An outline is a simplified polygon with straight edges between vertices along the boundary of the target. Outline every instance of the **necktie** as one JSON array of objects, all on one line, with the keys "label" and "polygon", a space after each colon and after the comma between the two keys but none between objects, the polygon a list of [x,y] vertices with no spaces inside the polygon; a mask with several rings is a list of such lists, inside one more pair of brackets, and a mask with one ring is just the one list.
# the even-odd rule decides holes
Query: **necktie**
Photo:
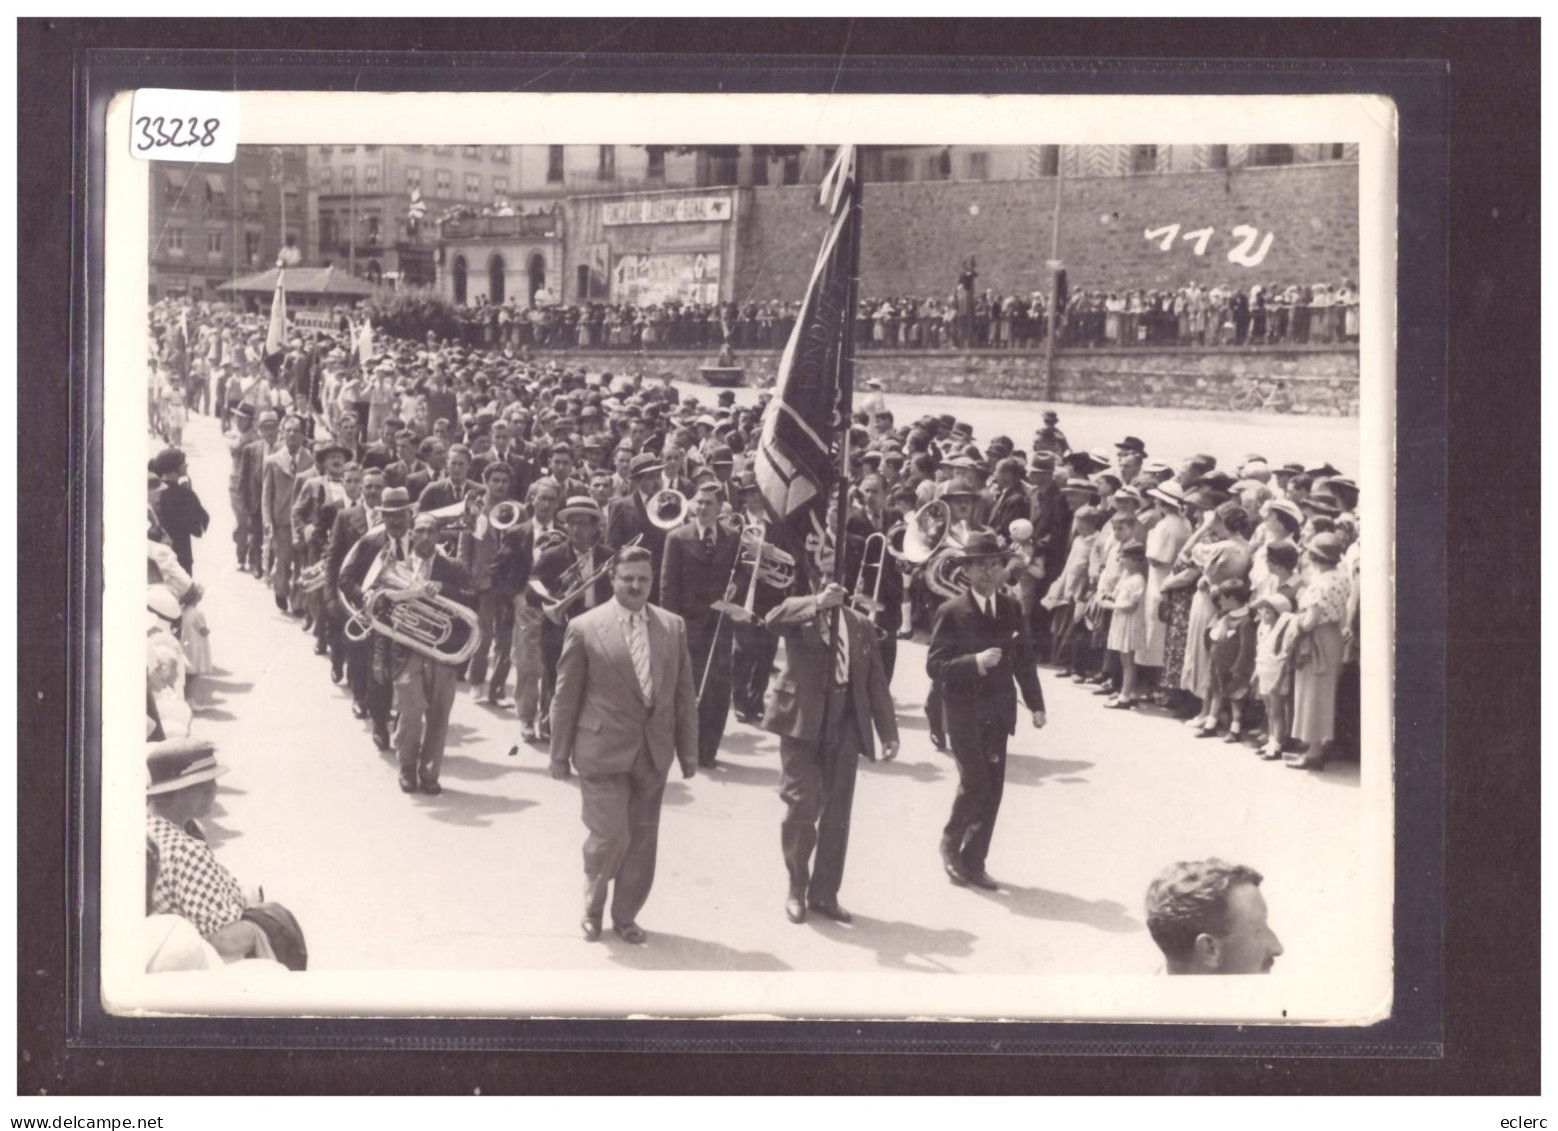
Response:
[{"label": "necktie", "polygon": [[983,603],[986,616],[993,621],[995,620],[995,611],[993,598],[985,598]]},{"label": "necktie", "polygon": [[642,622],[645,614],[641,612],[628,615],[628,640],[630,652],[639,683],[646,702],[653,701],[653,686],[650,668],[649,649]]},{"label": "necktie", "polygon": [[848,621],[844,614],[839,612],[839,629],[837,645],[835,649],[835,684],[840,687],[847,685],[849,677],[849,640]]},{"label": "necktie", "polygon": [[715,536],[713,528],[709,527],[704,530],[703,535],[703,542],[706,553],[712,555],[714,546]]}]

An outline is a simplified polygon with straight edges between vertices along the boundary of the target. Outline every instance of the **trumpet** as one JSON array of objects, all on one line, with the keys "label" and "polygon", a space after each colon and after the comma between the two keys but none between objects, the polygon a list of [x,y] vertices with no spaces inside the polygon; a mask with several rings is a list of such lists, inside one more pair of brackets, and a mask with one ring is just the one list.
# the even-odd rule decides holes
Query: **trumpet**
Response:
[{"label": "trumpet", "polygon": [[362,607],[353,609],[342,595],[349,616],[343,631],[349,641],[357,643],[376,632],[417,653],[442,663],[458,665],[469,659],[476,649],[479,625],[477,614],[464,606],[440,595],[433,595],[412,580],[402,567],[386,559],[381,564],[371,585],[364,589]]},{"label": "trumpet", "polygon": [[650,522],[659,529],[668,531],[684,523],[690,508],[689,500],[674,488],[664,488],[655,494],[649,501],[647,509]]}]

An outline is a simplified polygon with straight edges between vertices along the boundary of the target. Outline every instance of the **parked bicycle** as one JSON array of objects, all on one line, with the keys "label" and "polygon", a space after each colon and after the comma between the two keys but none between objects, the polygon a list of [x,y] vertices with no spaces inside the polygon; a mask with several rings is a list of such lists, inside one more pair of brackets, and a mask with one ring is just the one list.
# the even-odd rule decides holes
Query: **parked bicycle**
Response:
[{"label": "parked bicycle", "polygon": [[1229,406],[1235,412],[1245,412],[1270,410],[1280,413],[1288,413],[1294,406],[1293,398],[1284,381],[1267,382],[1257,380],[1243,382],[1230,396]]}]

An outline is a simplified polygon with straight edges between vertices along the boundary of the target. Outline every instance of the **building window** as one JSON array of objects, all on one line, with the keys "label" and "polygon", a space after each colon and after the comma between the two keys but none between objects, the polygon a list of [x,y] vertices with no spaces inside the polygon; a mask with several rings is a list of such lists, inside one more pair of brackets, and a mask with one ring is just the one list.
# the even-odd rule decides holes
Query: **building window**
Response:
[{"label": "building window", "polygon": [[783,184],[788,185],[798,184],[800,180],[801,160],[801,153],[794,148],[784,153],[782,161]]},{"label": "building window", "polygon": [[380,166],[376,164],[372,164],[365,167],[365,191],[371,193],[379,191],[380,177]]},{"label": "building window", "polygon": [[709,148],[709,183],[715,185],[732,185],[737,183],[738,175],[739,146],[717,146]]},{"label": "building window", "polygon": [[[319,217],[319,242],[322,248],[328,248],[336,242],[336,222],[333,215],[324,214]],[[252,254],[253,248],[251,243],[248,247]],[[254,233],[248,233],[246,238],[252,237]]]},{"label": "building window", "polygon": [[245,252],[247,264],[252,266],[258,264],[260,243],[261,238],[260,233],[249,231],[245,233]]},{"label": "building window", "polygon": [[603,145],[598,147],[598,172],[600,180],[613,180],[615,176],[615,165],[616,147],[612,145]]},{"label": "building window", "polygon": [[1055,177],[1059,175],[1060,161],[1060,145],[1045,145],[1040,147],[1039,158],[1039,176],[1044,177]]},{"label": "building window", "polygon": [[495,146],[491,148],[491,160],[495,163],[508,164],[510,159],[509,147],[505,146]]},{"label": "building window", "polygon": [[346,166],[341,169],[342,176],[341,181],[343,190],[353,190],[355,187],[355,178],[356,170],[355,166]]},{"label": "building window", "polygon": [[408,192],[421,189],[423,179],[421,167],[409,166],[404,169],[405,187]]},{"label": "building window", "polygon": [[1209,147],[1207,163],[1209,168],[1216,169],[1226,169],[1228,165],[1228,145],[1213,145]]},{"label": "building window", "polygon": [[1154,145],[1136,145],[1131,147],[1131,173],[1152,173],[1157,171],[1157,157],[1158,147]]},{"label": "building window", "polygon": [[[910,180],[911,166],[910,158],[906,155],[894,154],[887,158],[886,180],[890,182],[904,182]],[[977,167],[979,180],[985,177],[984,154],[976,154],[980,161]],[[976,167],[971,160],[971,171]]]},{"label": "building window", "polygon": [[[244,177],[244,207],[246,211],[257,210],[261,207],[261,183],[259,177]],[[322,183],[328,185],[331,170],[325,169],[320,171],[323,179]]]},{"label": "building window", "polygon": [[[987,180],[989,175],[988,152],[973,152],[968,155],[968,170],[967,177],[971,180]],[[892,176],[890,171],[888,180],[901,179]]]},{"label": "building window", "polygon": [[317,147],[317,153],[322,160],[329,160],[334,151],[334,146],[330,145],[322,145]]},{"label": "building window", "polygon": [[209,230],[207,234],[207,257],[218,258],[222,255],[223,247],[223,234],[221,230]]},{"label": "building window", "polygon": [[381,229],[380,217],[376,214],[370,214],[366,217],[367,225],[367,242],[374,247],[380,243]]},{"label": "building window", "polygon": [[665,177],[665,148],[660,146],[648,146],[647,151],[647,162],[646,179],[654,181],[663,181]]},{"label": "building window", "polygon": [[925,162],[925,179],[929,181],[946,180],[950,178],[952,170],[952,159],[950,147],[944,147],[939,153],[927,158]]},{"label": "building window", "polygon": [[184,229],[180,227],[168,227],[166,241],[168,250],[171,255],[180,256],[184,255]]},{"label": "building window", "polygon": [[435,169],[435,185],[436,195],[440,197],[448,197],[453,195],[452,180],[452,172],[447,169]]},{"label": "building window", "polygon": [[509,187],[508,178],[505,176],[494,176],[492,180],[493,194],[495,198],[506,198],[508,195]]},{"label": "building window", "polygon": [[1334,143],[1329,146],[1330,158],[1333,160],[1343,160],[1345,152],[1345,143]]},{"label": "building window", "polygon": [[481,200],[481,179],[479,174],[473,173],[466,173],[464,179],[464,197],[467,202],[476,203]]},{"label": "building window", "polygon": [[560,145],[550,145],[548,150],[547,183],[562,183],[564,176],[564,147]]},{"label": "building window", "polygon": [[769,184],[769,168],[771,160],[771,151],[769,146],[754,146],[752,153],[751,177],[753,185],[764,186]]},{"label": "building window", "polygon": [[356,145],[342,145],[339,150],[343,154],[352,154],[356,152]]},{"label": "building window", "polygon": [[464,156],[468,158],[477,159],[481,158],[481,147],[474,145],[468,145],[463,147],[464,151]]},{"label": "building window", "polygon": [[317,181],[319,190],[323,193],[330,193],[333,189],[333,170],[327,167],[321,168],[317,171]]},{"label": "building window", "polygon": [[364,148],[365,153],[371,154],[379,152],[382,147],[379,145],[365,145]]},{"label": "building window", "polygon": [[1292,145],[1280,144],[1273,145],[1256,145],[1252,147],[1250,160],[1250,164],[1256,166],[1270,166],[1291,165],[1295,159]]},{"label": "building window", "polygon": [[292,210],[295,216],[299,201],[299,194],[296,184],[289,184],[284,186],[283,193],[284,207],[289,210]]},{"label": "building window", "polygon": [[454,153],[454,147],[445,145],[443,146],[434,146],[432,151],[436,154],[447,155]]},{"label": "building window", "polygon": [[206,204],[208,209],[226,209],[228,205],[227,184],[225,176],[218,174],[206,174],[205,181]]}]

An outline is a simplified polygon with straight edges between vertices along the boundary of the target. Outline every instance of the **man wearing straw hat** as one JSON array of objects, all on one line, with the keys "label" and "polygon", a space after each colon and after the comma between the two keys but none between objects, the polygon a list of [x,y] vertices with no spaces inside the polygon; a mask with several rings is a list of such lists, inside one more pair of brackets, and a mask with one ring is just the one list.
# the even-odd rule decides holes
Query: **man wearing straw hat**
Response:
[{"label": "man wearing straw hat", "polygon": [[947,733],[959,771],[959,788],[940,846],[944,867],[953,884],[995,890],[999,886],[984,869],[1003,792],[1008,738],[1015,733],[1017,721],[1016,689],[1020,689],[1036,730],[1045,726],[1046,717],[1029,630],[1017,600],[1001,592],[1010,555],[992,531],[978,531],[969,538],[960,557],[970,590],[944,604],[936,615],[927,662],[927,673],[944,688],[943,707]]}]

